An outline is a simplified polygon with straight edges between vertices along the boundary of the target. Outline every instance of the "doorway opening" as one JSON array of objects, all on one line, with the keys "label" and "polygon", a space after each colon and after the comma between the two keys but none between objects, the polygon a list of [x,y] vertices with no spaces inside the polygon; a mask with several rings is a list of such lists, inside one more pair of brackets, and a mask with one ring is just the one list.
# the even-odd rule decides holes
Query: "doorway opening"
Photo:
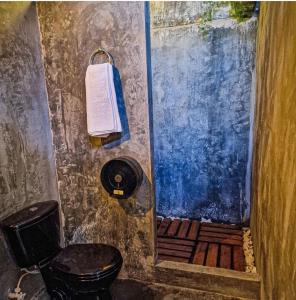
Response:
[{"label": "doorway opening", "polygon": [[256,40],[256,16],[254,12],[255,6],[247,8],[243,19],[238,20],[233,13],[234,9],[230,2],[151,2],[150,7],[152,94],[153,152],[155,189],[157,220],[158,259],[175,261],[234,270],[255,272],[253,257],[246,259],[246,248],[251,254],[250,232],[248,226],[250,215],[250,170],[252,154],[252,121],[254,98],[254,75]]}]

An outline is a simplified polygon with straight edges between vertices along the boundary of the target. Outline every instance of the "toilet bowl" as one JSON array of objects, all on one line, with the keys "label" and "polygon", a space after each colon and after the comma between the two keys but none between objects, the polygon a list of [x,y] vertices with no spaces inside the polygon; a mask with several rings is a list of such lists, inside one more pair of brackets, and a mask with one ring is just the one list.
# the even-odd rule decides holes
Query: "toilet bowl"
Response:
[{"label": "toilet bowl", "polygon": [[123,260],[119,250],[112,246],[103,244],[76,244],[70,245],[64,248],[60,248],[60,228],[58,202],[52,201],[40,202],[25,208],[1,221],[0,224],[2,230],[17,264],[22,268],[28,268],[37,265],[42,275],[48,292],[52,299],[59,300],[103,300],[111,299],[109,288],[111,284],[117,276],[121,268]]}]

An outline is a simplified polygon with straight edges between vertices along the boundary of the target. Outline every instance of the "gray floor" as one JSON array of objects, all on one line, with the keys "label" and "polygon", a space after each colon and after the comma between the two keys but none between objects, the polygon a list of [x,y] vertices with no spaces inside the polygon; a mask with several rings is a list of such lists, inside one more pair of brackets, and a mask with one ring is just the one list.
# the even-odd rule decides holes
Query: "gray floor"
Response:
[{"label": "gray floor", "polygon": [[[237,298],[227,297],[217,294],[194,290],[176,287],[160,284],[156,284],[146,283],[138,281],[126,279],[124,280],[118,279],[112,284],[111,291],[113,300],[180,300],[178,299],[187,300],[224,300],[239,299]],[[22,291],[26,293],[26,300],[51,300],[45,289],[42,279],[38,274],[33,276],[28,276],[23,282],[22,287]]]}]

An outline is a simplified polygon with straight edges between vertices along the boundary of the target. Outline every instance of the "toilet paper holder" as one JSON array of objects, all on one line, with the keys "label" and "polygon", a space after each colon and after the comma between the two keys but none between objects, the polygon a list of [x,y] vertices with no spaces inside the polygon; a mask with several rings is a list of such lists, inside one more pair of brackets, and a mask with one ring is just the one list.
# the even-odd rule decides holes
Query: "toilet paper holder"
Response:
[{"label": "toilet paper holder", "polygon": [[143,180],[143,171],[139,163],[135,159],[125,156],[115,158],[108,161],[103,167],[101,171],[101,182],[104,188],[109,194],[111,197],[119,199],[126,199],[133,195],[141,185]]}]

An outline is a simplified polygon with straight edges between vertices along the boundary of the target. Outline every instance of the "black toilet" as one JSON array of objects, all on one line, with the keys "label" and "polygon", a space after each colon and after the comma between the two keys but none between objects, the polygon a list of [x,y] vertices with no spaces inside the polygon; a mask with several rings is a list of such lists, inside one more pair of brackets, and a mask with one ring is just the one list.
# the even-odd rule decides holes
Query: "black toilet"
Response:
[{"label": "black toilet", "polygon": [[37,265],[42,275],[48,291],[52,299],[61,300],[100,300],[111,299],[109,288],[111,284],[117,276],[121,268],[123,260],[119,251],[115,248],[109,245],[101,244],[78,244],[70,245],[65,248],[60,248],[60,234],[59,207],[57,201],[38,202],[4,219],[0,224],[6,238],[17,263],[19,267],[26,268]]}]

